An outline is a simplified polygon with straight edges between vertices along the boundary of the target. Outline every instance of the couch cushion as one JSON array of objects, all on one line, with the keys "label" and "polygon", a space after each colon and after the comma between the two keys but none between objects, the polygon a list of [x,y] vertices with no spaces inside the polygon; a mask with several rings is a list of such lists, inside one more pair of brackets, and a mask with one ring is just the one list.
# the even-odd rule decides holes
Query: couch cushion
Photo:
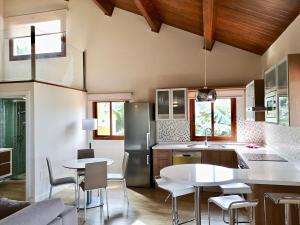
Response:
[{"label": "couch cushion", "polygon": [[7,217],[16,212],[30,205],[30,202],[24,201],[20,201],[12,200],[5,198],[0,198],[0,220]]},{"label": "couch cushion", "polygon": [[63,225],[63,222],[61,218],[59,217],[56,218],[51,222],[47,225]]},{"label": "couch cushion", "polygon": [[65,206],[64,212],[59,215],[59,216],[62,220],[62,224],[65,225],[78,225],[78,216],[76,207],[72,206]]},{"label": "couch cushion", "polygon": [[0,225],[47,225],[55,219],[60,214],[64,211],[64,207],[65,207],[63,203],[60,199],[49,199],[51,200],[47,200],[33,204],[11,215],[0,221]]}]

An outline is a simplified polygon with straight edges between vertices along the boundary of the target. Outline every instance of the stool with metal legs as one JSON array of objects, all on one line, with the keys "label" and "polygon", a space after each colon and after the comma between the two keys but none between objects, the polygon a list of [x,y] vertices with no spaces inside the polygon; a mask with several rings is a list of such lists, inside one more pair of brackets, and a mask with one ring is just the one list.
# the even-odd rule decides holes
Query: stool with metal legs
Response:
[{"label": "stool with metal legs", "polygon": [[[250,186],[244,183],[232,183],[228,184],[218,186],[220,187],[222,191],[222,195],[239,195],[242,197],[247,194],[251,194],[252,192],[252,190]],[[223,210],[222,209],[222,214],[223,222],[228,224],[230,222],[225,220],[225,214]],[[237,223],[250,223],[252,222],[251,219],[247,221],[240,221]]]},{"label": "stool with metal legs", "polygon": [[229,215],[229,223],[230,225],[234,225],[239,223],[239,215],[238,210],[240,209],[247,208],[251,208],[251,216],[250,221],[251,219],[251,224],[255,225],[255,208],[259,202],[255,200],[253,201],[249,201],[238,195],[229,195],[227,196],[212,197],[208,199],[208,224],[210,225],[210,203],[213,203],[218,206],[224,211],[228,211]]},{"label": "stool with metal legs", "polygon": [[170,194],[166,199],[166,201],[170,195],[172,198],[172,225],[178,225],[187,223],[192,221],[195,219],[191,219],[187,221],[182,221],[182,223],[179,219],[178,210],[178,205],[177,199],[178,197],[193,193],[194,193],[194,187],[192,186],[175,183],[162,178],[156,177],[155,180],[157,184],[158,187],[165,190],[169,192]]},{"label": "stool with metal legs", "polygon": [[284,193],[265,193],[264,196],[264,207],[265,225],[267,225],[266,203],[266,200],[267,198],[271,200],[274,204],[283,204],[285,208],[285,225],[291,225],[292,223],[290,213],[290,206],[293,205],[297,205],[299,210],[299,222],[300,220],[300,194]]}]

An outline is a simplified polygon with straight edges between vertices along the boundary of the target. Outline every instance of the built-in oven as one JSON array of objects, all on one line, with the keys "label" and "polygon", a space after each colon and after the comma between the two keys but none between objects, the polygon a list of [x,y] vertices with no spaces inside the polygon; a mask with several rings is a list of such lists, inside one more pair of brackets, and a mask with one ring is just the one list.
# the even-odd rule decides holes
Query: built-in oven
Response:
[{"label": "built-in oven", "polygon": [[265,95],[265,108],[266,106],[265,118],[266,122],[273,123],[277,123],[278,121],[278,106],[277,95],[277,91],[275,90],[270,92]]}]

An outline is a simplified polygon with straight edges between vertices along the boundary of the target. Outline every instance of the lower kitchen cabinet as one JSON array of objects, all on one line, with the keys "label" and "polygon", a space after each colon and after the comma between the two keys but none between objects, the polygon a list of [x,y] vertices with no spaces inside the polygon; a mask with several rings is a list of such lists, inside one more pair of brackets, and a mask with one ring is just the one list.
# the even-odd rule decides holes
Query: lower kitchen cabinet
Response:
[{"label": "lower kitchen cabinet", "polygon": [[157,176],[161,175],[160,174],[160,170],[164,168],[172,165],[173,163],[172,154],[172,150],[153,150],[153,179]]},{"label": "lower kitchen cabinet", "polygon": [[238,168],[238,164],[237,153],[236,155],[235,151],[229,151],[211,150],[203,150],[202,153],[202,163],[205,164],[209,164],[227,167],[232,168]]}]

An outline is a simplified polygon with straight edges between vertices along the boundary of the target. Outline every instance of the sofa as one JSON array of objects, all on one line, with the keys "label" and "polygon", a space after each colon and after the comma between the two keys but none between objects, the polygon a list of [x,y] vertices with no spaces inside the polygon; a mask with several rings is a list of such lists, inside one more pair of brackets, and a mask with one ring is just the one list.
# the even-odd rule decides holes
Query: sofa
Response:
[{"label": "sofa", "polygon": [[19,202],[1,198],[0,201],[0,215],[4,216],[6,215],[8,216],[0,220],[0,225],[78,225],[77,209],[72,206],[65,206],[61,199],[51,199],[32,204],[28,202]]}]

